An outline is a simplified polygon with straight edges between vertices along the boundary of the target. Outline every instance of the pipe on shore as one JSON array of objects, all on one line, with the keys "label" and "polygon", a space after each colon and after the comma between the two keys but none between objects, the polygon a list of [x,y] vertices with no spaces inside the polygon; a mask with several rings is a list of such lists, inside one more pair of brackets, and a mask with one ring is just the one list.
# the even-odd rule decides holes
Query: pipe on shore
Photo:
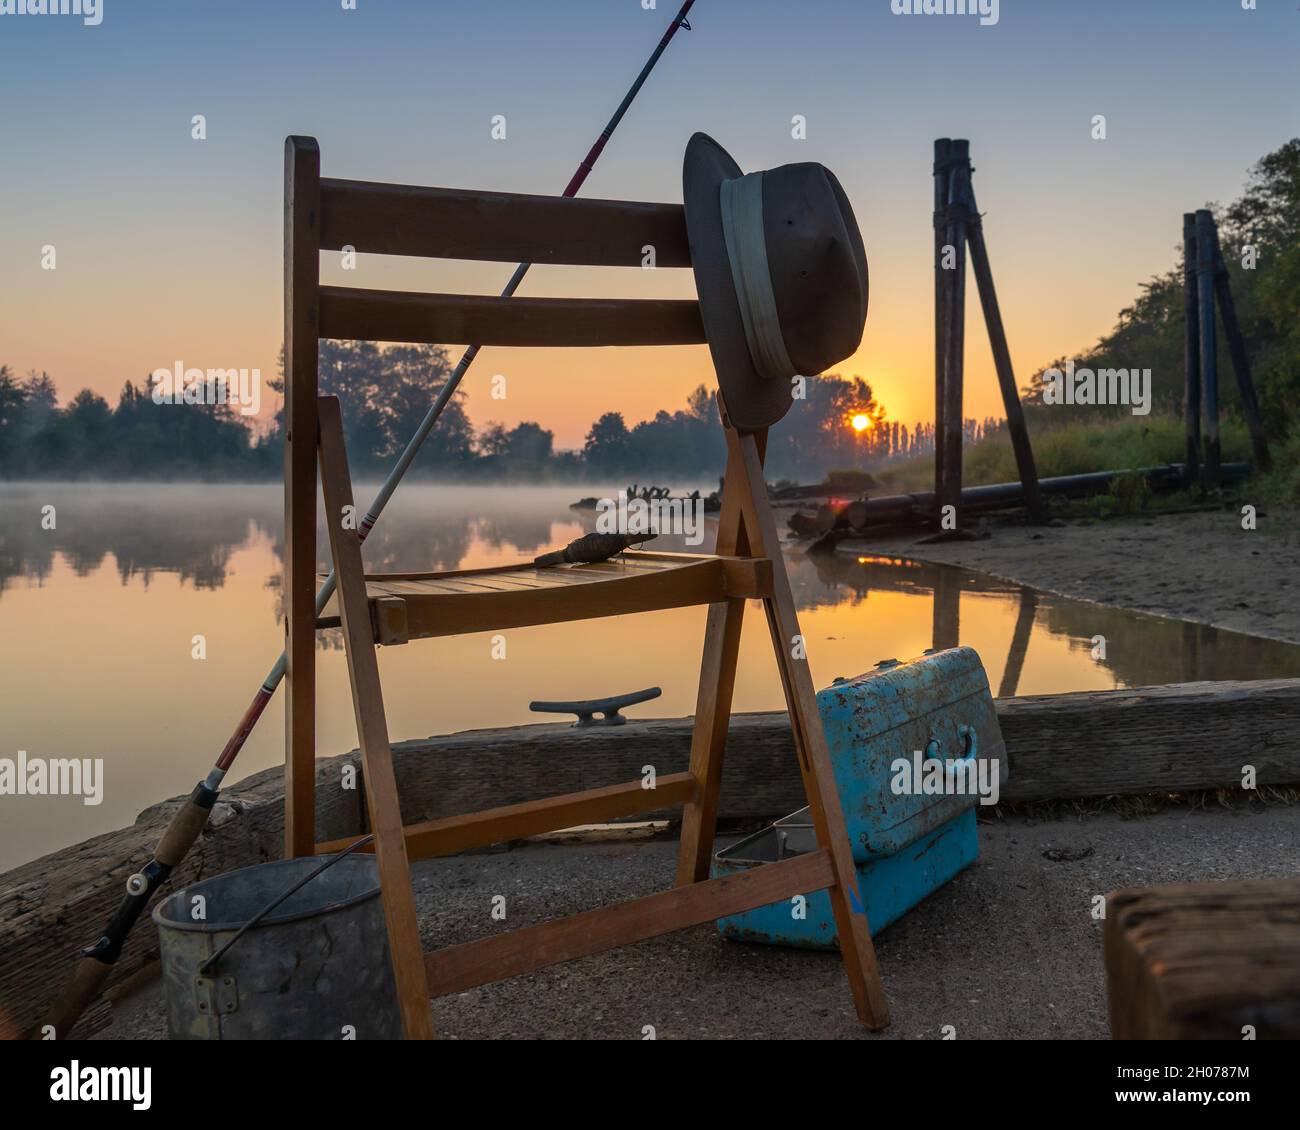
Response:
[{"label": "pipe on shore", "polygon": [[[1166,464],[1132,471],[1121,470],[1096,472],[1038,479],[1038,489],[1044,496],[1081,497],[1106,491],[1118,477],[1130,474],[1142,475],[1152,486],[1173,488],[1183,485],[1183,464]],[[919,514],[928,518],[933,510],[935,491],[920,491],[911,493],[864,499],[854,504],[865,517],[864,525],[886,522]],[[962,488],[960,509],[964,512],[1020,505],[1024,499],[1024,487],[1018,482]],[[1243,478],[1251,472],[1251,463],[1224,463],[1219,470],[1224,481]]]}]

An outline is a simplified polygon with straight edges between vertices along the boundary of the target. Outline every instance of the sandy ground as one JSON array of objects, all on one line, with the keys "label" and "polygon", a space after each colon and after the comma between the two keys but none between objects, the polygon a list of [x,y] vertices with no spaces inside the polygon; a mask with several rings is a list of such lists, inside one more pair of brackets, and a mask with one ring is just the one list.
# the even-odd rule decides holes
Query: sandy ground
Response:
[{"label": "sandy ground", "polygon": [[1300,511],[1260,510],[1256,530],[1243,530],[1241,512],[1232,510],[1088,521],[1072,521],[1043,528],[988,523],[977,540],[918,545],[924,535],[894,536],[839,543],[846,551],[884,553],[960,565],[1058,594],[1300,643]]},{"label": "sandy ground", "polygon": [[[876,945],[895,1020],[886,1039],[939,1039],[950,1024],[959,1038],[1103,1039],[1108,1037],[1101,925],[1090,913],[1093,897],[1126,886],[1175,881],[1292,875],[1300,868],[1300,807],[1170,811],[1131,821],[1114,815],[1047,821],[1016,817],[980,826],[981,859],[884,932]],[[837,956],[726,941],[707,925],[434,1001],[434,1019],[441,1035],[451,1038],[565,1038],[642,1039],[645,1026],[653,1026],[656,1038],[871,1038],[856,1023]],[[543,846],[421,862],[413,869],[425,947],[450,944],[662,889],[672,883],[676,843],[663,840],[638,844]],[[104,1039],[163,1038],[165,1031],[160,988],[156,982],[118,1005]],[[507,923],[490,921],[491,897],[507,895]]]}]

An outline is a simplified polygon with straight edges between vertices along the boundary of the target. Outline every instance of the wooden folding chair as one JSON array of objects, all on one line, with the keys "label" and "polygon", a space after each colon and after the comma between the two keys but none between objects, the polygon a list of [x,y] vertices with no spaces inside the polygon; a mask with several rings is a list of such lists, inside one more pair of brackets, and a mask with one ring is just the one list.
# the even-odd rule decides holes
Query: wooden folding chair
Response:
[{"label": "wooden folding chair", "polygon": [[[314,824],[315,599],[316,463],[320,472],[374,843],[401,1014],[407,1038],[433,1036],[428,997],[452,993],[813,891],[829,889],[852,998],[865,1026],[886,1027],[888,1015],[794,604],[762,473],[766,434],[737,432],[721,411],[729,454],[715,556],[634,552],[595,565],[367,576],[364,572],[349,475],[338,401],[317,395],[318,338],[521,346],[625,346],[705,343],[697,302],[673,300],[499,298],[325,287],[319,283],[319,253],[349,246],[360,252],[515,262],[639,266],[647,244],[662,267],[690,266],[683,208],[675,205],[491,193],[321,178],[319,150],[313,138],[291,137],[286,142],[286,605],[287,655],[286,851],[290,856],[337,851],[351,840],[316,844]],[[442,636],[687,606],[709,605],[689,768],[643,789],[642,780],[403,827],[374,647]],[[606,821],[681,803],[684,812],[675,889],[477,941],[422,953],[408,862],[589,822]],[[747,599],[763,600],[820,850],[724,878],[708,879],[744,605]]]}]

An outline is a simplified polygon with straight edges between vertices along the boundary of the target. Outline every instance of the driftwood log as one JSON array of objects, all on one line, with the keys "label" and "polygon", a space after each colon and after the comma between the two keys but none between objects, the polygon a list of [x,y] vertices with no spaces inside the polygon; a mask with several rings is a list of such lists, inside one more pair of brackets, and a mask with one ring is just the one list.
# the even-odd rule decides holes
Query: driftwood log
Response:
[{"label": "driftwood log", "polygon": [[[1300,680],[1194,683],[1140,689],[998,699],[997,707],[1011,766],[1002,799],[1019,801],[1241,786],[1245,765],[1254,766],[1257,784],[1300,784]],[[574,729],[563,722],[468,732],[394,744],[393,752],[405,823],[412,823],[637,778],[647,764],[663,775],[687,768],[691,727],[690,718],[632,721],[623,727]],[[146,809],[132,827],[98,836],[0,875],[0,1034],[32,1032],[59,993],[77,951],[117,906],[128,877],[146,863],[181,797]],[[735,823],[760,822],[805,805],[786,715],[779,712],[734,715],[726,753],[721,818]],[[280,857],[283,849],[283,772],[272,768],[232,785],[218,803],[208,827],[168,888],[172,890],[206,876]],[[322,841],[363,832],[364,803],[359,787],[358,756],[355,752],[317,762],[317,838]],[[150,925],[135,931],[109,982],[118,986],[157,957],[157,937]],[[89,1016],[82,1032],[103,1021],[102,1010]]]}]

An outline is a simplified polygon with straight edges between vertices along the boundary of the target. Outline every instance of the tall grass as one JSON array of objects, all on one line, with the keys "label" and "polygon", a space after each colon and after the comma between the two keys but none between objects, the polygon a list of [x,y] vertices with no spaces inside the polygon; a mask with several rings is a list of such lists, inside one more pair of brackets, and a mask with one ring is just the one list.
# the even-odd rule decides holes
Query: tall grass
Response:
[{"label": "tall grass", "polygon": [[[1183,419],[1172,416],[1127,417],[1086,424],[1075,423],[1052,429],[1030,429],[1037,472],[1040,478],[1109,470],[1128,470],[1183,461],[1185,443]],[[963,484],[969,486],[1016,481],[1019,477],[1008,433],[1004,430],[964,449]],[[927,455],[882,471],[878,476],[889,485],[904,490],[928,489],[933,483],[933,462]],[[1250,456],[1249,436],[1243,424],[1225,419],[1221,429],[1221,449],[1223,462],[1248,460]],[[1300,444],[1293,444],[1292,462],[1300,462]]]},{"label": "tall grass", "polygon": [[1280,441],[1272,441],[1269,451],[1273,461],[1273,470],[1257,480],[1260,498],[1285,505],[1300,505],[1300,427],[1296,427]]}]

